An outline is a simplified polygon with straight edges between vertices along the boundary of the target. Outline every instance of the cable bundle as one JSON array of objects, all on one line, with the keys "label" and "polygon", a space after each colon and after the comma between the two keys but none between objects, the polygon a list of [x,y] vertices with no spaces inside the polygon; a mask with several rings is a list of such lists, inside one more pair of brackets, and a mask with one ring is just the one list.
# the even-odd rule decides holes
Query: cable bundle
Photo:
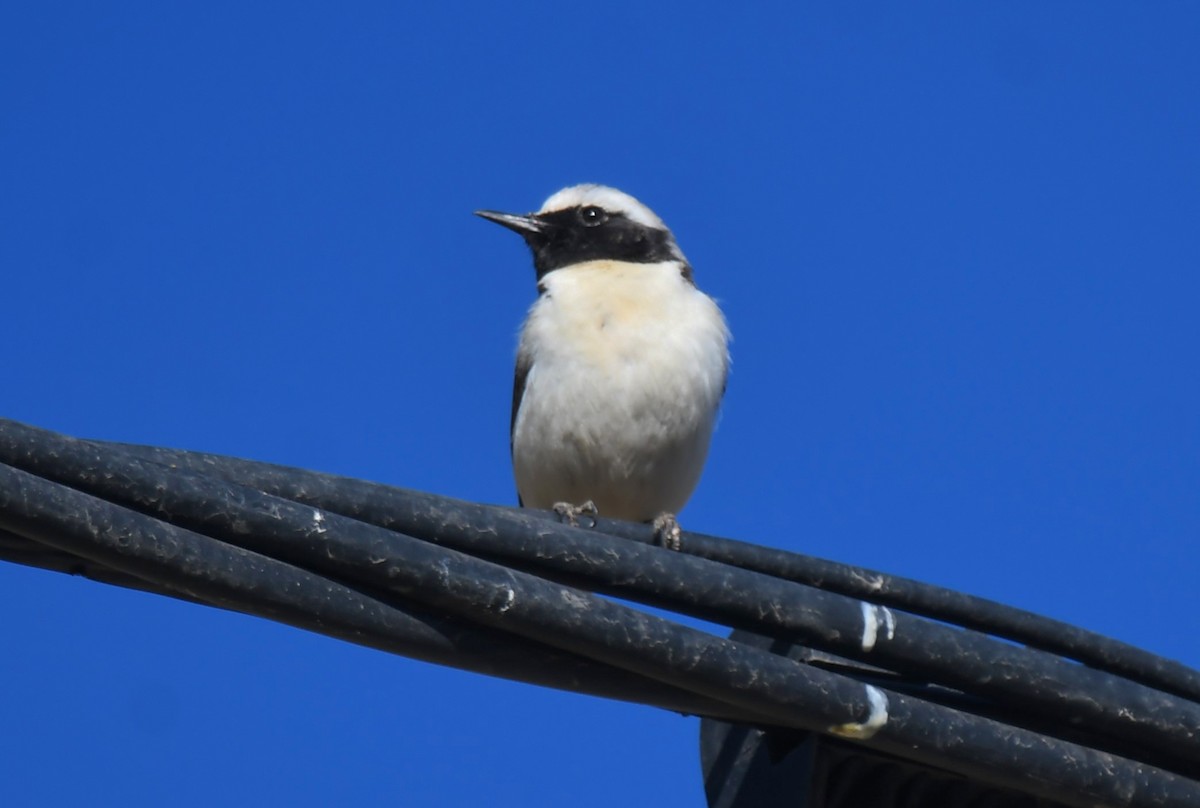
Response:
[{"label": "cable bundle", "polygon": [[[739,723],[817,732],[850,740],[869,749],[1066,805],[1200,806],[1200,673],[1125,644],[1000,604],[859,568],[725,539],[684,533],[682,553],[653,546],[650,527],[600,519],[589,529],[560,525],[551,514],[476,504],[314,472],[198,453],[79,440],[0,419],[0,558],[257,615],[394,653],[492,675]],[[742,630],[732,638],[720,637],[604,597],[646,604]],[[773,639],[778,647],[748,640],[750,634]],[[788,656],[793,643],[814,653]]]}]

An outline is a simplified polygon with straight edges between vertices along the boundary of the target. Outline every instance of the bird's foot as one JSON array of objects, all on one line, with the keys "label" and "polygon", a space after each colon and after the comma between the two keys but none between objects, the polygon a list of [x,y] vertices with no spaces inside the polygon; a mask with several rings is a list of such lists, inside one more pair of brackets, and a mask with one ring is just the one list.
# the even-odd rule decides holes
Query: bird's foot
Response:
[{"label": "bird's foot", "polygon": [[559,517],[562,522],[573,527],[580,527],[579,520],[582,515],[588,517],[590,522],[587,527],[595,527],[598,510],[593,501],[589,500],[579,505],[575,505],[567,502],[558,502],[553,505],[553,510]]},{"label": "bird's foot", "polygon": [[674,514],[664,512],[658,515],[652,522],[655,542],[668,549],[676,551],[681,551],[681,528]]}]

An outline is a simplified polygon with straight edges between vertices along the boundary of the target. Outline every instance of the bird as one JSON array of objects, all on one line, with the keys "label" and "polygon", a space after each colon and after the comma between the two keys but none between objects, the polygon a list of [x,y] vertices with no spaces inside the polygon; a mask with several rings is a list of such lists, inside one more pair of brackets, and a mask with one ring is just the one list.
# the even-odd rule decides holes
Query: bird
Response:
[{"label": "bird", "polygon": [[572,526],[584,514],[653,524],[657,542],[680,550],[681,531],[676,517],[700,480],[730,370],[729,329],[718,304],[696,286],[693,271],[670,230],[650,208],[624,192],[596,183],[569,186],[551,195],[537,212],[521,215],[482,209],[475,214],[520,234],[532,253],[538,295],[525,318],[518,340],[510,428],[510,450],[520,506],[553,510]]}]

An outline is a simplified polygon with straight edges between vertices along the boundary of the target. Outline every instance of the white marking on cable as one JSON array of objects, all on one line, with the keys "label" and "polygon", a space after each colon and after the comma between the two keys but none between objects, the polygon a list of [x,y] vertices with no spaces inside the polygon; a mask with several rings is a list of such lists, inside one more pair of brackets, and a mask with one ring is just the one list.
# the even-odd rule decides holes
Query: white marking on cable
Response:
[{"label": "white marking on cable", "polygon": [[863,619],[863,628],[861,644],[863,651],[871,651],[875,644],[877,638],[878,622],[875,611],[875,606],[864,601],[860,603]]},{"label": "white marking on cable", "polygon": [[879,731],[888,722],[888,701],[884,692],[870,685],[865,685],[866,696],[870,706],[870,712],[865,722],[851,722],[830,726],[828,731],[839,736],[856,739],[869,739]]},{"label": "white marking on cable", "polygon": [[886,640],[892,640],[895,635],[895,615],[886,607],[879,607],[884,615],[884,619],[886,635]]},{"label": "white marking on cable", "polygon": [[860,602],[863,618],[863,630],[861,644],[862,650],[866,652],[873,650],[879,637],[879,631],[881,623],[884,629],[884,637],[888,640],[893,639],[895,632],[895,618],[893,613],[886,607]]},{"label": "white marking on cable", "polygon": [[515,591],[511,588],[506,588],[505,593],[505,600],[498,608],[499,613],[504,613],[511,608],[515,601]]}]

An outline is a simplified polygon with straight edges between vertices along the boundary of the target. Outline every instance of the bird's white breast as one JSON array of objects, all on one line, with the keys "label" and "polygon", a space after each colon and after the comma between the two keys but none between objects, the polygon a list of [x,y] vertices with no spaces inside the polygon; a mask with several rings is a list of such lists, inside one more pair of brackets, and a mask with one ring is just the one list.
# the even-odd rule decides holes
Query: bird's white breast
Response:
[{"label": "bird's white breast", "polygon": [[532,362],[513,433],[513,457],[518,489],[526,506],[547,508],[560,501],[578,503],[593,499],[603,515],[643,521],[681,508],[698,482],[722,395],[728,363],[726,325],[715,303],[682,277],[678,263],[647,264],[595,261],[551,272],[544,277],[545,292],[532,307],[521,335],[520,352]]}]

